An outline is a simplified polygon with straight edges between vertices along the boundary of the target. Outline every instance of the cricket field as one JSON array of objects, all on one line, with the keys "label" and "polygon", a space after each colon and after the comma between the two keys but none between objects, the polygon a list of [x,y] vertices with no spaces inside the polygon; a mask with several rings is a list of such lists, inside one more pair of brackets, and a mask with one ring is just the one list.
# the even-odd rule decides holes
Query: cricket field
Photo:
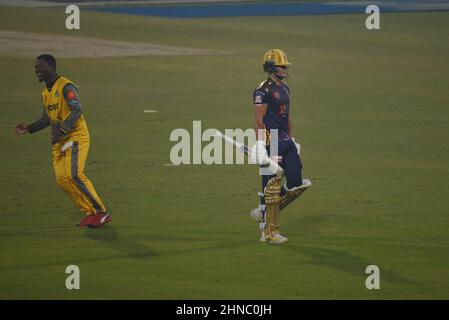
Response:
[{"label": "cricket field", "polygon": [[[99,12],[81,9],[81,30],[66,30],[64,7],[37,8],[0,6],[0,105],[1,178],[0,183],[0,299],[405,299],[449,299],[449,40],[449,11],[381,14],[381,30],[365,29],[366,14],[192,18],[167,18]],[[266,77],[262,70],[262,55],[270,48],[284,48],[292,65],[288,82],[292,91],[291,106],[295,136],[300,143],[304,177],[313,180],[313,187],[281,213],[281,229],[290,238],[286,245],[260,244],[258,226],[247,213],[256,206],[261,181],[255,165],[170,165],[170,133],[178,127],[192,131],[192,121],[201,121],[203,129],[249,128],[253,126],[252,91]],[[100,229],[81,229],[74,226],[83,216],[55,183],[48,130],[18,138],[11,133],[16,123],[35,121],[43,110],[39,94],[42,87],[34,75],[34,59],[41,40],[57,46],[58,71],[79,85],[81,101],[92,139],[86,172],[113,215],[113,222]],[[65,284],[68,265],[78,265],[80,272],[80,290],[68,290]],[[366,289],[367,267],[373,265],[380,267],[380,289]],[[121,42],[132,42],[134,49],[120,50]],[[94,38],[110,49],[94,48]]]}]

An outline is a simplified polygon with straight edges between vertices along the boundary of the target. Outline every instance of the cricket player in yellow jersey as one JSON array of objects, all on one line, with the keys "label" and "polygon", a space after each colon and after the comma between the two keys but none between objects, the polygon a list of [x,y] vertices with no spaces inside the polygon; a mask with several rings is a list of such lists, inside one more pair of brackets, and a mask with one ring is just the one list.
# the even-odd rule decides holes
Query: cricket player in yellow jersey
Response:
[{"label": "cricket player in yellow jersey", "polygon": [[31,134],[50,126],[51,126],[52,159],[57,183],[72,200],[86,215],[79,223],[78,227],[98,227],[112,220],[104,204],[96,192],[91,182],[84,173],[85,162],[88,154],[90,139],[87,125],[82,112],[77,88],[70,80],[56,73],[56,61],[54,57],[47,54],[38,56],[35,62],[35,73],[39,81],[46,84],[41,93],[44,109],[40,119],[30,124],[21,123],[15,126],[13,131],[16,135]]}]

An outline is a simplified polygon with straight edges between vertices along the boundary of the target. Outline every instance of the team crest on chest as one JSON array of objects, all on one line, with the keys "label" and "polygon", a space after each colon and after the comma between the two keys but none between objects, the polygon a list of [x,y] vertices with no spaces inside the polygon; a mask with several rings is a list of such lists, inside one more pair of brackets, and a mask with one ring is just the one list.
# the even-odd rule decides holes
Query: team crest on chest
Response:
[{"label": "team crest on chest", "polygon": [[55,97],[59,97],[59,94],[57,90],[55,93]]},{"label": "team crest on chest", "polygon": [[273,97],[278,100],[280,99],[280,93],[278,91],[274,91],[276,92],[273,92]]}]

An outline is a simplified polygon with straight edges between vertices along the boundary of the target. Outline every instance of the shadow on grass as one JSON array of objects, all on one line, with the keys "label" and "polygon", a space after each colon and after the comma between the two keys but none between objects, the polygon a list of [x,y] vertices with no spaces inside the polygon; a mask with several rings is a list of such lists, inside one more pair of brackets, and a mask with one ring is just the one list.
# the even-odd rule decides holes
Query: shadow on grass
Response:
[{"label": "shadow on grass", "polygon": [[[289,244],[281,247],[285,250],[290,250],[310,258],[312,264],[322,266],[349,273],[365,279],[370,275],[365,273],[366,267],[375,263],[372,262],[360,257],[355,256],[344,251],[335,249],[300,246]],[[419,282],[402,276],[398,273],[392,270],[387,269],[381,265],[378,265],[380,272],[380,277],[381,281],[386,281],[394,283],[423,287],[423,284]]]},{"label": "shadow on grass", "polygon": [[[299,214],[294,212],[290,215],[294,215],[296,214],[300,215],[295,225],[297,232],[303,236],[312,236],[310,235],[316,236],[324,233],[325,231],[324,227],[328,223],[330,219],[334,218],[338,215],[332,214],[317,213],[312,215],[302,216]],[[282,214],[281,218],[291,213],[286,212]]]},{"label": "shadow on grass", "polygon": [[[77,264],[94,262],[99,260],[104,261],[109,261],[128,258],[137,259],[147,259],[156,256],[157,254],[148,249],[145,245],[135,241],[120,237],[115,227],[108,225],[104,227],[95,229],[86,228],[83,232],[85,233],[86,237],[96,242],[98,244],[91,246],[86,246],[83,252],[83,257],[77,256],[76,261]],[[69,255],[67,258],[51,260],[40,263],[24,265],[16,265],[12,267],[0,267],[0,271],[23,270],[30,269],[51,267],[61,265],[66,265],[73,264],[74,258]],[[105,256],[104,253],[97,255],[96,252],[100,248],[106,248],[117,252],[119,254],[112,254]]]},{"label": "shadow on grass", "polygon": [[148,249],[146,246],[136,241],[121,237],[120,238],[117,230],[114,226],[108,225],[107,226],[100,228],[91,229],[86,227],[85,234],[88,238],[97,242],[99,246],[105,247],[112,250],[116,251],[120,253],[122,258],[125,257],[140,259],[147,258],[151,256],[155,256],[156,254]]}]

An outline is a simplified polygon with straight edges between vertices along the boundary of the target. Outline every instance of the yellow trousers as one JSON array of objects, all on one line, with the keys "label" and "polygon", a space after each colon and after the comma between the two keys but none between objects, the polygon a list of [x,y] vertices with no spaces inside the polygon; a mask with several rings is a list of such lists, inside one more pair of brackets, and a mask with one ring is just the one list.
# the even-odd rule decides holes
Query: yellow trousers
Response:
[{"label": "yellow trousers", "polygon": [[55,174],[57,183],[79,208],[88,215],[101,211],[106,212],[106,209],[102,201],[96,192],[91,182],[84,173],[85,162],[87,158],[89,147],[89,141],[70,141],[63,144],[58,143],[53,146],[52,155]]}]

